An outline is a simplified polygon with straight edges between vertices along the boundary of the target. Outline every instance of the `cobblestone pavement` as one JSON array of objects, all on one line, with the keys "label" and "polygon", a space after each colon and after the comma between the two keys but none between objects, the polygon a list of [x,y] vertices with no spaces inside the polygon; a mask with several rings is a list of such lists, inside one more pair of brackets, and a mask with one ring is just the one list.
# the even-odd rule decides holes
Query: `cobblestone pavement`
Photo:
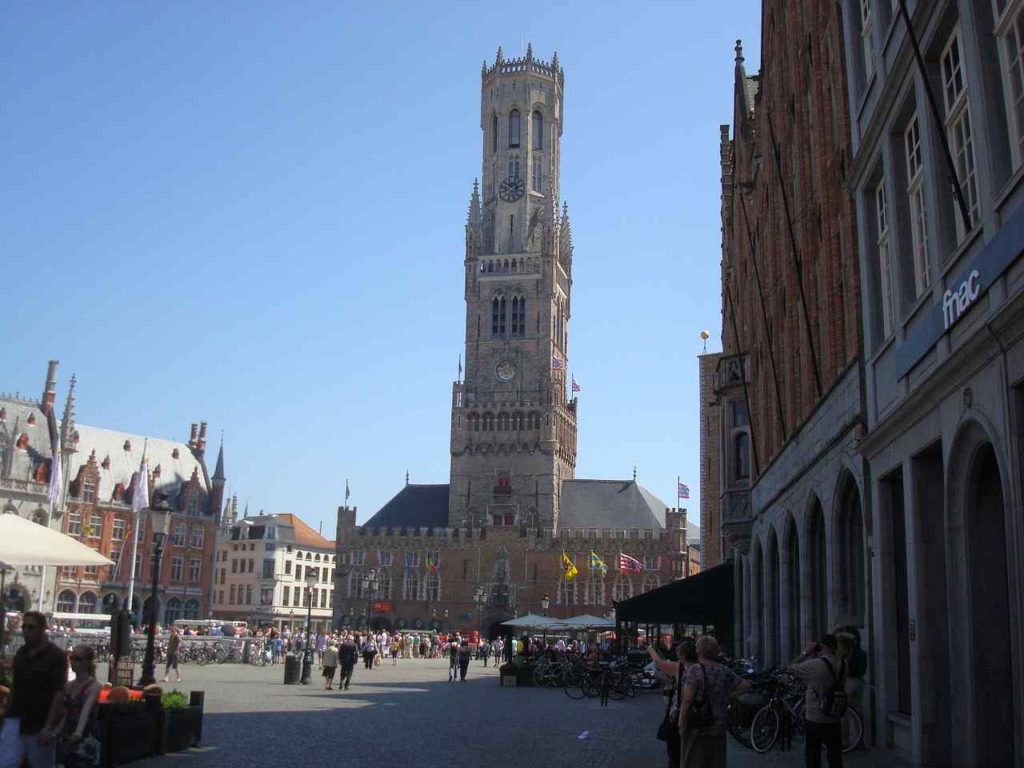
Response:
[{"label": "cobblestone pavement", "polygon": [[[139,763],[145,768],[191,768],[272,765],[313,760],[317,765],[374,766],[408,765],[417,768],[555,766],[559,768],[629,768],[666,765],[664,745],[653,737],[663,710],[660,696],[648,694],[600,707],[598,700],[572,701],[559,690],[499,687],[496,669],[473,662],[467,682],[447,683],[447,661],[412,659],[391,668],[389,661],[372,672],[357,666],[350,691],[324,691],[319,676],[308,686],[283,686],[283,666],[257,667],[238,665],[183,666],[184,682],[163,684],[165,690],[205,690],[204,730],[201,748]],[[757,755],[730,742],[730,768],[747,768],[803,765],[800,753]],[[856,768],[890,768],[900,764],[862,753],[844,762]],[[584,730],[590,734],[586,740],[578,738]]]}]

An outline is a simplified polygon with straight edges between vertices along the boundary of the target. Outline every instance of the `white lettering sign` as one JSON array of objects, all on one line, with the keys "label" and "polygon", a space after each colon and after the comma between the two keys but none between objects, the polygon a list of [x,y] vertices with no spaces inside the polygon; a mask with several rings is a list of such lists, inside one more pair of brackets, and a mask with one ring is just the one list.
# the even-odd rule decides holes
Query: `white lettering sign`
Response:
[{"label": "white lettering sign", "polygon": [[980,293],[980,274],[978,270],[973,270],[966,279],[962,282],[957,290],[948,290],[944,293],[942,305],[945,331],[955,324],[967,309],[978,297]]}]

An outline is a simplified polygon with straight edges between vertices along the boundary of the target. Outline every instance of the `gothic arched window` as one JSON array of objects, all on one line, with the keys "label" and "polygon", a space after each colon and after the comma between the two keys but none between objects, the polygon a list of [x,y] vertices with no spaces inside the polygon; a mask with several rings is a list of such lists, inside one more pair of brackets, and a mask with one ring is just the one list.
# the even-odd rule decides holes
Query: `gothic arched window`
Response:
[{"label": "gothic arched window", "polygon": [[496,113],[492,114],[491,127],[491,150],[492,154],[497,152],[498,140],[498,117]]},{"label": "gothic arched window", "polygon": [[483,431],[493,431],[494,427],[494,415],[491,413],[485,413],[483,416]]},{"label": "gothic arched window", "polygon": [[499,297],[495,296],[492,301],[492,336],[498,336],[501,324],[501,301]]},{"label": "gothic arched window", "polygon": [[532,118],[532,144],[533,148],[538,150],[543,149],[543,117],[540,111],[534,110]]},{"label": "gothic arched window", "polygon": [[499,314],[498,335],[503,337],[506,333],[506,323],[507,313],[506,300],[504,296],[501,296],[499,304],[500,310]]},{"label": "gothic arched window", "polygon": [[514,147],[516,148],[520,146],[520,113],[517,109],[513,109],[509,114],[509,147]]},{"label": "gothic arched window", "polygon": [[734,438],[734,448],[735,452],[734,461],[734,465],[736,468],[737,479],[747,479],[750,475],[750,441],[749,434],[745,432],[738,432]]},{"label": "gothic arched window", "polygon": [[517,336],[519,332],[520,322],[520,300],[518,296],[514,296],[512,300],[511,329],[512,336]]},{"label": "gothic arched window", "polygon": [[498,431],[508,431],[509,427],[509,414],[505,412],[501,412],[498,416]]}]

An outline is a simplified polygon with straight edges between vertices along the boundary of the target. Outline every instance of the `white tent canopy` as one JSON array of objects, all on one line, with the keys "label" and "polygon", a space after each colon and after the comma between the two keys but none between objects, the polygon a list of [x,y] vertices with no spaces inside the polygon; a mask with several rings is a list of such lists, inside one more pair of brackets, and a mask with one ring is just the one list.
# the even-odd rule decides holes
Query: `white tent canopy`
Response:
[{"label": "white tent canopy", "polygon": [[12,513],[0,514],[0,565],[7,567],[29,565],[52,566],[95,566],[110,565],[112,561],[73,538]]},{"label": "white tent canopy", "polygon": [[556,623],[550,628],[576,630],[603,630],[614,629],[615,625],[615,620],[611,618],[600,617],[586,614],[565,619],[555,620]]},{"label": "white tent canopy", "polygon": [[561,625],[559,621],[550,617],[533,614],[528,615],[507,621],[502,623],[502,626],[523,629],[550,629]]}]

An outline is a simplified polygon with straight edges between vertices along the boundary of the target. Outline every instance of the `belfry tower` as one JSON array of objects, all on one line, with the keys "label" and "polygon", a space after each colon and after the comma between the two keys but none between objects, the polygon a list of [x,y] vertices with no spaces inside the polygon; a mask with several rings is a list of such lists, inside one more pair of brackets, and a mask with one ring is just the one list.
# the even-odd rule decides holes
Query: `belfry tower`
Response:
[{"label": "belfry tower", "polygon": [[481,103],[482,183],[474,182],[466,228],[465,277],[466,324],[465,379],[453,385],[449,526],[498,526],[528,530],[558,527],[561,481],[574,478],[577,440],[577,401],[567,400],[568,326],[571,313],[572,243],[567,207],[559,207],[559,167],[564,77],[556,53],[548,63],[534,58],[531,45],[523,58],[505,59],[500,48],[493,66],[483,65]]}]

